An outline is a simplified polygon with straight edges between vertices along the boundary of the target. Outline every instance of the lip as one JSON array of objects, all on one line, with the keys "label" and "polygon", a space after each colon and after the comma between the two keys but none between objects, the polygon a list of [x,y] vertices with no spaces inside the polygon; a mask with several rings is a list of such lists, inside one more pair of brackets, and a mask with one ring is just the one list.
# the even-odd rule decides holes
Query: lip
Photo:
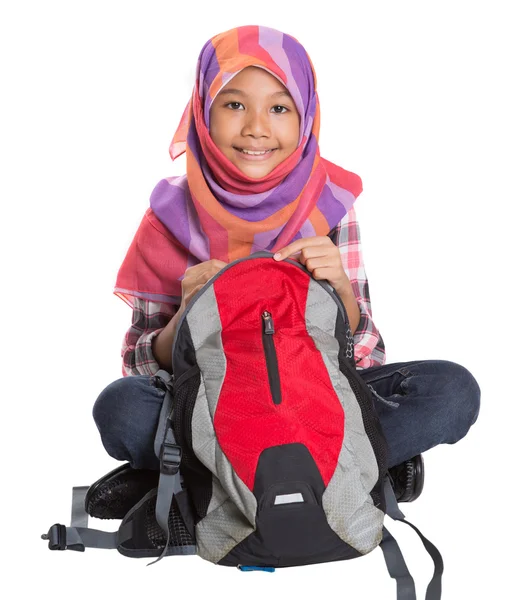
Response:
[{"label": "lip", "polygon": [[[251,155],[243,153],[238,148],[234,147],[236,151],[238,156],[242,159],[248,161],[264,161],[269,159],[273,154],[277,148],[270,149],[270,151],[266,151],[265,154],[257,155]],[[244,148],[244,150],[250,150],[248,151],[258,152],[266,149],[261,148]]]}]

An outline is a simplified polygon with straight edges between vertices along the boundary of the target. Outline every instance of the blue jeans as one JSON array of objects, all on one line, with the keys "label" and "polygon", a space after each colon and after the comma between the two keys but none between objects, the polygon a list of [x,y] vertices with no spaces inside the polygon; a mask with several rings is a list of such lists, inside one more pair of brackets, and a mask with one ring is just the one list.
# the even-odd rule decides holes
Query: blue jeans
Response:
[{"label": "blue jeans", "polygon": [[[359,375],[374,389],[374,401],[389,448],[389,467],[394,466],[439,444],[452,444],[463,438],[478,417],[480,402],[480,389],[478,383],[467,369],[453,362],[437,360],[425,360],[391,364],[359,370]],[[110,384],[99,396],[93,408],[93,415],[106,451],[116,459],[129,462],[135,468],[159,469],[159,465],[153,447],[164,392],[152,385],[152,378],[148,376],[134,376],[120,379]]]}]

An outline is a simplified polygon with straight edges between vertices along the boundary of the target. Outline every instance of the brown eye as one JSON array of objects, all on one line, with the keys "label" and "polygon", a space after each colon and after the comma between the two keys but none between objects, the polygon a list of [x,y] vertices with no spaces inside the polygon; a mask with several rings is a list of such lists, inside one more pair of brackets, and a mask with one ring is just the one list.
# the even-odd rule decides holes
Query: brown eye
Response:
[{"label": "brown eye", "polygon": [[272,111],[276,112],[278,114],[283,114],[289,110],[285,107],[280,105],[277,105],[272,108]]},{"label": "brown eye", "polygon": [[243,106],[241,103],[237,102],[231,102],[226,105],[228,108],[232,108],[234,110],[239,110],[244,107]]}]

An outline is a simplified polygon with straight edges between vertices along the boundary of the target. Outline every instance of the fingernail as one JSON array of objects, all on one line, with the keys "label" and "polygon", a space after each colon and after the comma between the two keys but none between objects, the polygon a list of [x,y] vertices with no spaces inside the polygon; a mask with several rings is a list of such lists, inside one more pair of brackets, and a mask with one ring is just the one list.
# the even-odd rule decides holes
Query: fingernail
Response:
[{"label": "fingernail", "polygon": [[276,253],[275,255],[274,253],[274,259],[279,260],[281,258],[281,254],[280,253]]}]

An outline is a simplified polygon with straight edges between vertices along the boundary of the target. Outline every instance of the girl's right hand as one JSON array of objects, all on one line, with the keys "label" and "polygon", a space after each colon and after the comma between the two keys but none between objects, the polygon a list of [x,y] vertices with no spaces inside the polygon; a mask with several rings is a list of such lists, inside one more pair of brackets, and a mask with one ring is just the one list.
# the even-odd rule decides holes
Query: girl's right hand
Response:
[{"label": "girl's right hand", "polygon": [[181,283],[182,289],[182,300],[179,312],[183,313],[187,306],[200,289],[215,275],[225,267],[227,263],[216,259],[212,259],[189,268],[185,272],[184,277]]},{"label": "girl's right hand", "polygon": [[167,324],[164,329],[155,336],[152,343],[152,348],[153,354],[160,367],[172,374],[172,348],[177,326],[187,306],[195,295],[208,281],[212,277],[228,264],[219,260],[213,259],[189,268],[185,271],[184,277],[181,283],[182,291],[182,297],[181,304],[177,312]]}]

